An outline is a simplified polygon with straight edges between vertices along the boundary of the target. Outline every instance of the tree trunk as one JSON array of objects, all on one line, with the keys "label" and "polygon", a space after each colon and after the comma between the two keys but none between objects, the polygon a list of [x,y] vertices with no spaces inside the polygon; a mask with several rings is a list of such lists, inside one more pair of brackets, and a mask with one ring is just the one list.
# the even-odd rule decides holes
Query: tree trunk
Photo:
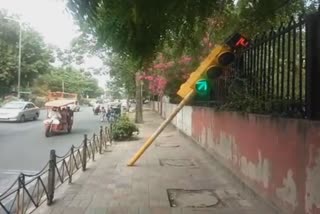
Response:
[{"label": "tree trunk", "polygon": [[141,80],[139,78],[139,72],[137,72],[136,75],[136,107],[135,122],[138,123],[143,123],[143,110],[142,93],[142,87]]}]

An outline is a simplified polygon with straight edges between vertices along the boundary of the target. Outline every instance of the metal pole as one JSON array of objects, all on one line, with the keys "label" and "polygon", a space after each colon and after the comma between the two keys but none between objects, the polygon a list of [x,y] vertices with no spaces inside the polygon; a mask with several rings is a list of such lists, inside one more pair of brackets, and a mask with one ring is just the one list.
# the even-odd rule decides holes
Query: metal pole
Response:
[{"label": "metal pole", "polygon": [[48,174],[48,194],[47,205],[51,205],[53,201],[54,197],[55,181],[55,177],[56,159],[56,155],[55,150],[51,150],[50,153],[49,167]]},{"label": "metal pole", "polygon": [[129,166],[133,166],[135,163],[142,155],[145,151],[154,141],[164,129],[176,115],[195,94],[195,90],[191,90],[187,95],[179,104],[176,108],[171,114],[158,128],[152,135],[152,136],[148,138],[146,142],[144,144],[137,152],[132,158],[127,165]]},{"label": "metal pole", "polygon": [[21,57],[22,41],[22,25],[20,20],[19,22],[19,52],[18,61],[19,59],[18,64],[18,84],[17,88],[18,94],[18,98],[20,98],[20,90],[21,74]]},{"label": "metal pole", "polygon": [[19,177],[19,181],[21,186],[22,192],[21,191],[22,196],[21,205],[21,214],[23,214],[25,209],[25,189],[24,191],[25,185],[25,178],[24,174],[21,173]]},{"label": "metal pole", "polygon": [[307,82],[305,91],[306,95],[306,115],[308,119],[320,119],[320,102],[318,92],[319,94],[320,85],[317,83],[320,77],[319,71],[320,67],[320,56],[319,52],[320,48],[320,43],[318,39],[320,34],[320,28],[319,30],[320,23],[319,12],[310,14],[306,17],[306,82]]},{"label": "metal pole", "polygon": [[100,126],[100,134],[99,147],[99,153],[102,154],[102,145],[103,141],[102,143],[103,139],[103,135],[102,137],[103,133],[102,126]]},{"label": "metal pole", "polygon": [[69,163],[70,164],[69,169],[70,174],[69,179],[69,184],[72,183],[73,168],[73,164],[74,150],[74,145],[72,145],[70,150]]},{"label": "metal pole", "polygon": [[94,162],[95,158],[95,154],[96,150],[95,143],[95,134],[93,134],[91,147],[92,153],[92,159]]},{"label": "metal pole", "polygon": [[87,138],[87,134],[85,134],[84,137],[83,151],[81,152],[83,152],[82,161],[82,171],[85,171],[86,170],[87,160],[87,140],[88,142]]}]

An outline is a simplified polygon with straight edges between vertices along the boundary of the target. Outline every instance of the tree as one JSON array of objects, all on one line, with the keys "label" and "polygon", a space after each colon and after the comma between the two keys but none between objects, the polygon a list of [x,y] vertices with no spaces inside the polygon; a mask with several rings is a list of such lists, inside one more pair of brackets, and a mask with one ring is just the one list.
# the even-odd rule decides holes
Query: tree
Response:
[{"label": "tree", "polygon": [[[101,0],[69,0],[69,9],[79,22],[82,30],[95,36],[99,44],[106,46],[114,53],[137,64],[133,72],[139,72],[140,78],[148,77],[147,81],[151,90],[159,91],[159,85],[154,85],[158,82],[166,87],[160,90],[170,94],[177,88],[182,79],[180,74],[186,75],[192,71],[187,69],[191,69],[200,62],[205,54],[215,43],[223,40],[236,30],[250,37],[275,25],[304,10],[305,0],[239,0],[236,6],[233,0],[201,0],[171,1],[167,0],[159,1],[129,1]],[[154,68],[154,58],[160,53],[165,53],[166,63],[173,61],[175,66],[169,69],[165,74]],[[189,67],[182,68],[177,62],[184,56],[192,57],[192,61]],[[136,94],[138,99],[140,84],[137,80]],[[147,68],[152,68],[148,74],[146,74]],[[119,81],[126,81],[120,76]],[[205,42],[207,46],[203,47],[202,42]]]},{"label": "tree", "polygon": [[124,88],[125,92],[128,97],[132,97],[134,96],[135,84],[135,74],[138,68],[138,65],[134,61],[127,57],[124,57],[117,54],[112,54],[106,59],[105,63],[109,68],[109,75],[113,78],[113,82],[120,88]]},{"label": "tree", "polygon": [[90,97],[97,97],[103,94],[103,89],[99,88],[97,80],[90,75],[89,76],[71,67],[67,68],[57,68],[53,69],[51,73],[43,75],[37,79],[33,91],[36,94],[43,95],[45,96],[49,90],[52,91],[62,91],[62,82],[64,82],[64,91],[68,93],[76,93],[83,97],[89,96]]},{"label": "tree", "polygon": [[[54,59],[51,54],[51,52],[46,45],[38,32],[23,24],[22,29],[22,47],[21,70],[21,87],[25,87],[32,84],[34,79],[39,75],[48,72],[51,68],[50,64]],[[6,19],[5,17],[19,19],[16,17],[11,17],[4,11],[0,11],[0,81],[0,85],[8,90],[0,90],[5,93],[9,92],[11,89],[17,85],[18,56],[19,28],[19,24],[15,21]]]},{"label": "tree", "polygon": [[72,14],[79,20],[80,26],[83,30],[93,32],[97,37],[99,42],[108,46],[115,52],[120,54],[129,55],[137,59],[141,58],[143,59],[148,58],[154,54],[157,49],[167,37],[173,38],[181,44],[189,43],[193,39],[193,34],[196,28],[201,28],[201,23],[208,17],[215,13],[219,8],[223,8],[226,1],[208,0],[190,0],[182,2],[169,0],[155,1],[129,1],[101,0],[69,0],[69,8]]},{"label": "tree", "polygon": [[124,89],[127,99],[129,99],[135,96],[136,98],[136,115],[135,122],[139,123],[143,122],[142,109],[142,105],[141,88],[140,81],[137,77],[136,74],[139,69],[139,65],[137,61],[134,61],[131,57],[127,57],[116,54],[110,54],[108,60],[107,58],[106,65],[110,67],[109,73],[112,78],[111,86],[117,86],[114,88],[110,88],[115,90]]},{"label": "tree", "polygon": [[123,94],[125,94],[123,90],[122,84],[121,83],[119,87],[119,81],[112,79],[110,80],[106,83],[107,92],[106,92],[111,98],[116,99],[122,99],[126,96]]},{"label": "tree", "polygon": [[227,35],[229,35],[237,29],[242,33],[251,36],[268,29],[267,27],[280,25],[281,21],[289,20],[291,14],[294,16],[303,11],[304,7],[297,3],[302,3],[297,1],[287,7],[282,8],[274,2],[272,6],[273,9],[267,8],[265,10],[270,11],[278,9],[282,11],[271,17],[264,11],[264,7],[258,4],[249,4],[251,8],[250,12],[256,16],[261,13],[264,19],[259,21],[260,23],[265,22],[267,23],[263,25],[259,24],[253,25],[249,24],[243,28],[238,28],[251,20],[254,24],[258,18],[253,16],[253,17],[244,18],[245,13],[243,11],[248,9],[242,5],[248,6],[249,0],[240,0],[238,5],[228,7],[211,17],[207,21],[208,31],[205,33],[203,38],[199,39],[199,45],[197,49],[186,48],[179,54],[174,50],[179,46],[172,46],[171,42],[166,42],[161,52],[155,60],[150,63],[148,67],[141,76],[141,78],[148,83],[150,91],[155,95],[161,97],[162,94],[166,94],[171,98],[170,100],[175,102],[179,100],[176,93],[180,86],[188,76],[188,74],[194,70],[202,59],[207,55],[212,48],[214,43],[218,41],[223,42]]}]

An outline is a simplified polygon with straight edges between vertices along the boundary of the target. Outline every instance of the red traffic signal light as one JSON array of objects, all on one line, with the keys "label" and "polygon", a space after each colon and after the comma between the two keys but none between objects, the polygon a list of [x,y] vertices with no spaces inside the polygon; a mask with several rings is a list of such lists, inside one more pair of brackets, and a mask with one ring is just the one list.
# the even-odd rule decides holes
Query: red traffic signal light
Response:
[{"label": "red traffic signal light", "polygon": [[225,40],[225,44],[226,44],[230,47],[234,49],[245,48],[249,46],[249,42],[245,37],[238,33],[235,33]]}]

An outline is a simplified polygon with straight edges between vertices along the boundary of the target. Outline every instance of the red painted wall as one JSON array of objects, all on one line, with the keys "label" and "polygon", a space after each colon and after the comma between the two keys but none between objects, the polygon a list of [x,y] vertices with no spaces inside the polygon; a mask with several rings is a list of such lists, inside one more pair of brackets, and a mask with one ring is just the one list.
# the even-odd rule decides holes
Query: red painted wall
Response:
[{"label": "red painted wall", "polygon": [[320,214],[320,122],[302,120],[279,118],[276,119],[268,116],[227,112],[216,112],[211,108],[193,107],[192,114],[192,138],[214,155],[227,167],[235,173],[239,178],[253,189],[259,194],[278,207],[291,213],[298,214],[308,213],[309,214]]}]

